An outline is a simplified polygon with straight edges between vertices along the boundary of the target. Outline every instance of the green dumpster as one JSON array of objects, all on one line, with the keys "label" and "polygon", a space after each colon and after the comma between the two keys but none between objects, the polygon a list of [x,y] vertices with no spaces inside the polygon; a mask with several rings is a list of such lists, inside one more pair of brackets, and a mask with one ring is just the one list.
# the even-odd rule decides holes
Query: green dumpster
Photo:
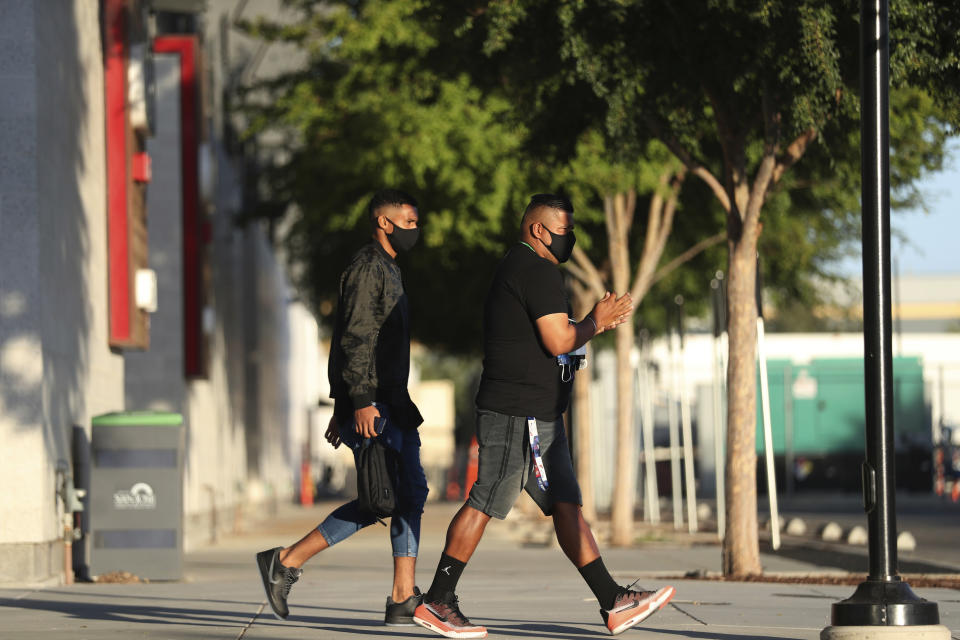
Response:
[{"label": "green dumpster", "polygon": [[153,412],[123,412],[97,416],[92,421],[90,495],[90,572],[95,576],[121,570],[151,580],[176,580],[182,577],[184,432],[181,414]]}]

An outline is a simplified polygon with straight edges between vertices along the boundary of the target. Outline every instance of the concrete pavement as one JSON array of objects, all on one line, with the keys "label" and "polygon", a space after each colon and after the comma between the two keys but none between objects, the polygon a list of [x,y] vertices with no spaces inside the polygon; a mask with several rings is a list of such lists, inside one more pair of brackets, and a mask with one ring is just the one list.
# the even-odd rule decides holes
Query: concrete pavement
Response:
[{"label": "concrete pavement", "polygon": [[[278,622],[267,607],[252,556],[257,550],[288,544],[305,533],[330,510],[331,504],[311,508],[281,507],[276,519],[187,554],[185,580],[175,583],[123,584],[80,584],[71,586],[0,589],[0,638],[7,640],[76,640],[112,638],[186,639],[190,638],[257,639],[429,638],[438,637],[420,628],[383,628],[383,607],[390,581],[390,551],[387,531],[378,524],[312,559],[290,596],[291,617]],[[594,599],[576,571],[556,547],[519,545],[516,533],[519,521],[492,522],[458,588],[463,610],[473,621],[488,626],[491,637],[558,640],[607,637]],[[828,623],[831,603],[849,596],[854,587],[766,583],[741,583],[677,580],[677,596],[667,608],[622,637],[635,639],[706,638],[723,640],[773,638],[815,640]],[[663,574],[719,571],[720,551],[716,545],[687,545],[674,541],[652,542],[637,549],[604,549],[604,561],[622,584],[640,578],[639,584],[649,589],[668,583]],[[425,514],[418,579],[422,589],[429,585],[441,548],[447,522],[459,505],[430,503]],[[960,590],[914,589],[919,595],[939,602],[942,622],[960,640]],[[803,561],[765,553],[762,559],[767,572],[814,573],[832,569],[809,559]]]}]

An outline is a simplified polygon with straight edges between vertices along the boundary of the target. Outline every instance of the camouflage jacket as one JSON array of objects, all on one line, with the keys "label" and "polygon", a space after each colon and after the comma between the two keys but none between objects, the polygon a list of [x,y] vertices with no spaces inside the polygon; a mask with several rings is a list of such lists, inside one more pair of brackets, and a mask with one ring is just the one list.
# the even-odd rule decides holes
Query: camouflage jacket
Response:
[{"label": "camouflage jacket", "polygon": [[337,313],[328,367],[328,374],[336,415],[346,421],[355,409],[369,406],[372,402],[385,403],[400,428],[417,428],[423,419],[408,395],[407,385],[409,374],[410,344],[408,299],[404,290],[400,270],[393,258],[376,242],[371,242],[359,250],[341,275]]}]

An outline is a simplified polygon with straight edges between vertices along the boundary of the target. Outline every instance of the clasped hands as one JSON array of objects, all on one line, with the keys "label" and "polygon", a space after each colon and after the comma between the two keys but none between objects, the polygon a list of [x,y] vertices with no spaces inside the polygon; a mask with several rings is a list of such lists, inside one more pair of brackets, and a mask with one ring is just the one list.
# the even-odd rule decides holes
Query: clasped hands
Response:
[{"label": "clasped hands", "polygon": [[619,297],[608,291],[601,300],[597,302],[590,313],[597,327],[596,334],[612,329],[628,320],[633,311],[633,302],[630,294],[626,293]]}]

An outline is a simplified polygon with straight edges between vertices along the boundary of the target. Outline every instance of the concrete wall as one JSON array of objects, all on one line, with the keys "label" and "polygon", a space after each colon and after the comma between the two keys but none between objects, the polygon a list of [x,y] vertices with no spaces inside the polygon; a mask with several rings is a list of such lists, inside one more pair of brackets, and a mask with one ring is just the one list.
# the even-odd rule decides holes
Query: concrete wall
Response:
[{"label": "concrete wall", "polygon": [[103,81],[98,5],[84,0],[51,3],[4,0],[0,2],[0,168],[0,489],[0,581],[41,581],[58,578],[63,568],[55,481],[57,460],[69,461],[72,425],[89,426],[91,415],[123,408],[122,359],[109,350],[107,337],[106,248]]},{"label": "concrete wall", "polygon": [[[216,163],[217,189],[211,200],[212,244],[208,247],[212,280],[207,316],[211,367],[207,379],[188,381],[183,378],[178,95],[169,69],[162,70],[159,136],[150,143],[155,179],[148,189],[150,260],[159,277],[159,310],[152,320],[152,344],[149,352],[111,351],[108,340],[107,196],[103,62],[99,2],[84,0],[49,2],[0,0],[0,582],[58,582],[64,577],[63,516],[56,493],[58,461],[70,462],[72,428],[79,424],[89,436],[91,417],[105,412],[148,408],[182,412],[187,425],[186,512],[188,546],[232,525],[237,507],[251,500],[292,496],[296,447],[288,435],[294,415],[303,417],[314,404],[324,361],[312,316],[301,309],[291,314],[285,272],[264,227],[256,223],[240,229],[235,222],[243,194],[243,164],[225,152],[221,117],[211,128],[210,144]],[[215,39],[205,42],[215,82],[220,82]]]},{"label": "concrete wall", "polygon": [[[290,351],[288,389],[292,399],[289,420],[288,459],[295,461],[301,460],[306,452],[308,456],[313,452],[303,450],[305,445],[312,444],[317,435],[315,431],[322,419],[318,414],[318,401],[329,397],[326,369],[327,358],[326,350],[321,347],[320,332],[314,317],[301,302],[292,302],[289,307],[290,315]],[[323,423],[319,438],[323,437],[327,424]]]},{"label": "concrete wall", "polygon": [[256,224],[240,230],[234,229],[232,217],[242,212],[244,194],[257,191],[247,170],[251,161],[270,161],[274,154],[289,152],[288,146],[274,146],[260,136],[245,145],[246,160],[228,157],[229,139],[244,128],[243,118],[228,110],[226,101],[236,87],[300,67],[304,56],[297,49],[251,39],[233,25],[236,18],[285,20],[297,15],[277,0],[265,0],[255,3],[238,3],[233,0],[209,0],[204,16],[204,51],[211,69],[212,149],[218,160],[217,215],[224,224],[222,239],[231,234],[233,239],[222,246],[229,253],[244,284],[232,289],[218,284],[218,294],[227,293],[224,309],[242,322],[227,322],[223,331],[227,341],[242,352],[241,368],[231,370],[238,383],[231,386],[234,410],[242,412],[246,430],[247,467],[251,481],[246,484],[247,497],[252,501],[288,496],[297,478],[305,443],[316,443],[318,398],[328,396],[326,380],[326,354],[315,319],[299,301],[290,285],[282,250],[281,233]]},{"label": "concrete wall", "polygon": [[183,246],[181,176],[179,56],[167,54],[155,56],[156,94],[156,121],[154,136],[146,142],[152,165],[152,178],[147,190],[149,265],[157,274],[157,309],[150,317],[150,350],[142,353],[132,352],[125,356],[126,379],[125,392],[129,408],[179,412],[183,410],[186,383],[184,377],[182,267]]}]

